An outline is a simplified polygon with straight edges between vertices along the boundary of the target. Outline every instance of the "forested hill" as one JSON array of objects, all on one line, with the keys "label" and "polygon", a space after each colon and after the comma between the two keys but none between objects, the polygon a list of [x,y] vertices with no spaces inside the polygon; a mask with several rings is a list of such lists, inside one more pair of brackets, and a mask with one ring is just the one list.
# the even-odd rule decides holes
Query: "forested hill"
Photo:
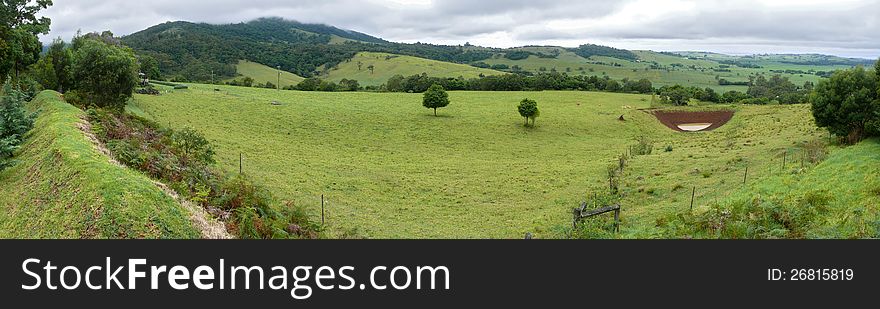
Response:
[{"label": "forested hill", "polygon": [[179,78],[189,80],[209,81],[213,70],[215,78],[231,77],[235,75],[235,64],[240,60],[249,60],[274,67],[279,65],[284,70],[306,77],[317,75],[324,70],[353,57],[357,52],[366,51],[394,53],[450,62],[465,63],[486,59],[494,55],[494,50],[485,48],[423,44],[404,44],[390,42],[361,33],[323,25],[307,24],[275,18],[264,18],[246,23],[219,25],[184,22],[170,22],[158,25],[122,38],[123,42],[137,51],[139,55],[155,58],[166,78]]},{"label": "forested hill", "polygon": [[220,81],[236,77],[236,66],[242,59],[273,68],[277,67],[302,77],[326,76],[339,67],[341,63],[351,61],[360,52],[388,53],[462,64],[514,73],[531,74],[557,70],[575,75],[593,75],[635,80],[646,78],[657,84],[679,84],[703,87],[729,87],[741,87],[749,82],[749,76],[757,74],[783,74],[800,84],[829,76],[835,70],[852,66],[870,64],[873,60],[844,58],[824,55],[763,55],[737,56],[700,52],[666,52],[634,51],[590,44],[585,44],[575,48],[547,46],[529,46],[505,49],[480,47],[467,44],[460,46],[437,45],[421,43],[409,44],[391,42],[362,33],[319,24],[307,24],[276,18],[263,18],[245,23],[219,25],[185,22],[167,22],[124,37],[121,41],[136,51],[142,63],[156,64],[158,68],[148,66],[144,70],[150,77],[181,81]]},{"label": "forested hill", "polygon": [[[340,63],[351,59],[359,52],[379,52],[411,56],[454,63],[471,64],[495,57],[511,59],[523,59],[533,55],[544,58],[554,58],[559,55],[523,51],[519,49],[501,49],[472,46],[450,46],[419,43],[409,44],[391,42],[362,33],[319,24],[307,24],[276,18],[263,18],[245,23],[218,25],[178,21],[161,24],[121,38],[123,42],[134,49],[142,57],[155,58],[165,79],[174,79],[192,81],[222,80],[236,75],[235,64],[244,59],[273,67],[280,66],[283,70],[305,77],[315,76],[326,72]],[[570,50],[582,56],[607,56],[633,61],[637,57],[630,51],[595,45],[585,45]]]}]

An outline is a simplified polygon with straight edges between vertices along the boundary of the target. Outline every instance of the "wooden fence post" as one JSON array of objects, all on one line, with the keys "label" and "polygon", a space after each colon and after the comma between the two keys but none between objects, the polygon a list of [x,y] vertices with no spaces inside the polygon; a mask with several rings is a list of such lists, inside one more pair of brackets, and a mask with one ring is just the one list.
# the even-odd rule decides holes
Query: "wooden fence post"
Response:
[{"label": "wooden fence post", "polygon": [[615,232],[619,233],[620,221],[620,208],[616,209],[614,214],[615,226]]},{"label": "wooden fence post", "polygon": [[694,185],[692,193],[692,197],[690,205],[690,209],[691,211],[693,210],[693,206],[695,197],[695,191],[696,187]]},{"label": "wooden fence post", "polygon": [[787,148],[786,151],[784,153],[783,158],[782,167],[783,173],[785,168],[786,163],[787,153]]},{"label": "wooden fence post", "polygon": [[609,194],[613,195],[614,194],[613,181],[613,176],[612,174],[609,178]]},{"label": "wooden fence post", "polygon": [[615,223],[614,230],[619,233],[620,218],[620,203],[596,209],[588,210],[586,202],[582,202],[580,208],[573,208],[573,229],[577,228],[577,222],[583,219],[610,212],[614,211],[614,217]]},{"label": "wooden fence post", "polygon": [[241,152],[240,155],[240,174],[243,174],[243,157]]},{"label": "wooden fence post", "polygon": [[747,182],[748,171],[749,167],[747,166],[746,165],[744,176],[743,184],[744,186]]},{"label": "wooden fence post", "polygon": [[325,221],[324,201],[324,196],[322,193],[321,198],[321,213],[322,225],[324,225]]}]

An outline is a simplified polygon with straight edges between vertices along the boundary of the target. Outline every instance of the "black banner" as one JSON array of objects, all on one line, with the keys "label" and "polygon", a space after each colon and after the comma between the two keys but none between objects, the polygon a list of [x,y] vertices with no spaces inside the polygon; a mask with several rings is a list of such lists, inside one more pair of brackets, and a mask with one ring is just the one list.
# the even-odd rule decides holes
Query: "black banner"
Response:
[{"label": "black banner", "polygon": [[[544,308],[566,305],[585,307],[603,306],[638,307],[652,306],[723,307],[734,305],[762,308],[772,306],[865,304],[873,302],[880,278],[876,241],[693,241],[689,240],[635,241],[457,240],[213,241],[165,241],[129,240],[85,241],[48,240],[44,241],[3,240],[0,258],[0,293],[4,302],[39,307],[58,306],[120,307],[169,306],[174,309],[189,303],[222,308],[276,306],[286,308],[309,307],[416,308],[433,307]],[[137,276],[129,282],[132,269]]]}]

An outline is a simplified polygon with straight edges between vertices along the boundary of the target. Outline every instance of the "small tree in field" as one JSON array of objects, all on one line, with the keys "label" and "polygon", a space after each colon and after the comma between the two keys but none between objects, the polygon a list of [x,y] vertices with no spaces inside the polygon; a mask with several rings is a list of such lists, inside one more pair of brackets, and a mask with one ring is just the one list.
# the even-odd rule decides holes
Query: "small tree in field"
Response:
[{"label": "small tree in field", "polygon": [[437,109],[445,107],[449,105],[448,94],[442,86],[438,84],[434,84],[429,87],[423,96],[423,106],[434,110],[434,115],[437,116]]},{"label": "small tree in field", "polygon": [[540,114],[536,101],[528,99],[523,99],[520,103],[518,107],[519,114],[525,119],[525,125],[528,127],[529,123],[530,118],[532,122],[532,126],[534,126],[535,120]]}]

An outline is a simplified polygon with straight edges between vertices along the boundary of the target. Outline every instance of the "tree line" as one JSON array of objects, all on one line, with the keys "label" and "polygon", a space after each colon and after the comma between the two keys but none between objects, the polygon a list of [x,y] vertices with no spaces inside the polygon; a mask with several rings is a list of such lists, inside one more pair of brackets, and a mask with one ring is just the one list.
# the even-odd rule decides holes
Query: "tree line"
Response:
[{"label": "tree line", "polygon": [[447,90],[492,91],[529,91],[562,90],[602,91],[613,92],[640,93],[651,93],[654,85],[647,79],[634,80],[624,79],[619,81],[605,77],[574,75],[569,75],[565,73],[552,72],[550,73],[540,73],[530,76],[518,74],[507,74],[487,76],[467,79],[462,77],[452,78],[431,77],[426,74],[413,75],[405,77],[401,75],[396,75],[392,77],[384,84],[377,89],[381,91],[396,92],[407,92],[420,93],[426,91],[432,84],[439,84]]},{"label": "tree line", "polygon": [[813,82],[806,82],[801,86],[794,84],[786,77],[779,75],[774,75],[768,79],[761,75],[750,77],[750,81],[743,84],[748,86],[748,90],[744,92],[732,90],[720,94],[710,87],[702,88],[677,85],[659,87],[656,92],[663,101],[675,105],[687,105],[690,100],[694,99],[705,102],[720,103],[736,103],[766,105],[771,104],[797,104],[808,103],[810,94],[814,87]]}]

